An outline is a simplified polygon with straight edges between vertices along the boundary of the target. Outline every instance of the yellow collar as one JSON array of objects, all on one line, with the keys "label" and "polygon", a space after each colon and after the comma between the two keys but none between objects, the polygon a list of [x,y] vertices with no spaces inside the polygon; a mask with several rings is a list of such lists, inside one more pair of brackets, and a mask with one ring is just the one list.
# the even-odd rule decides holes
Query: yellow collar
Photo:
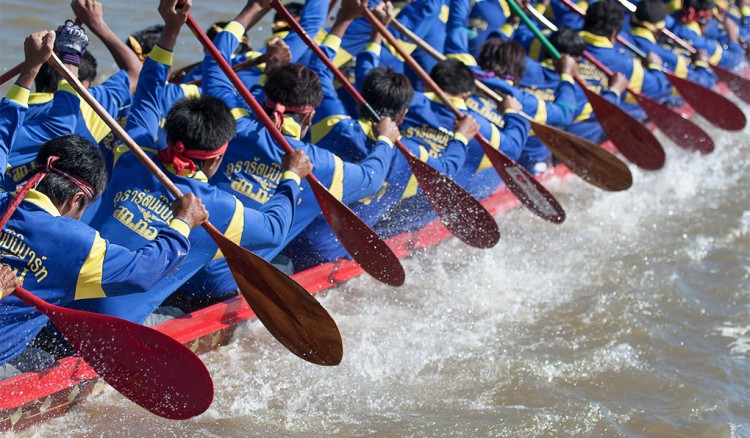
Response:
[{"label": "yellow collar", "polygon": [[358,122],[363,130],[367,137],[371,139],[376,140],[377,138],[375,135],[372,125],[372,121],[364,119],[359,119]]},{"label": "yellow collar", "polygon": [[[448,95],[448,99],[454,106],[460,110],[467,110],[468,108],[465,101],[459,97],[452,96]],[[424,95],[425,97],[434,102],[439,103],[444,105],[440,98],[436,94],[432,92],[425,92]]]},{"label": "yellow collar", "polygon": [[39,104],[43,104],[51,101],[54,97],[54,93],[31,93],[29,97],[28,103],[31,105]]},{"label": "yellow collar", "polygon": [[691,30],[693,30],[696,34],[701,36],[703,35],[701,25],[697,22],[693,21],[686,24],[684,25]]},{"label": "yellow collar", "polygon": [[31,203],[35,205],[44,210],[50,214],[54,216],[60,216],[60,212],[48,196],[32,188],[25,196],[23,200]]},{"label": "yellow collar", "polygon": [[591,45],[596,47],[609,48],[615,47],[608,37],[596,35],[592,33],[585,31],[580,31],[579,34],[583,39],[586,44]]},{"label": "yellow collar", "polygon": [[161,162],[164,168],[172,174],[179,176],[186,177],[195,179],[202,182],[208,182],[208,178],[206,176],[201,170],[197,170],[197,171],[191,174],[186,173],[181,175],[178,175],[176,171],[172,165],[167,163]]},{"label": "yellow collar", "polygon": [[301,125],[290,115],[284,115],[284,121],[281,128],[282,133],[295,139],[300,140],[301,134]]},{"label": "yellow collar", "polygon": [[643,38],[653,43],[657,43],[652,31],[644,27],[631,27],[630,32],[632,35]]}]

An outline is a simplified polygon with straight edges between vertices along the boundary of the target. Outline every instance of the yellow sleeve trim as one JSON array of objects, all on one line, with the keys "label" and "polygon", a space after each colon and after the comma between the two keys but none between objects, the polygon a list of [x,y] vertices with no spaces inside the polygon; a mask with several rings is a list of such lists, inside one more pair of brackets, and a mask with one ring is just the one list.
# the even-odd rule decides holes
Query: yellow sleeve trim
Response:
[{"label": "yellow sleeve trim", "polygon": [[243,117],[249,117],[249,113],[246,109],[240,108],[234,108],[230,110],[230,112],[236,121],[237,120]]},{"label": "yellow sleeve trim", "polygon": [[446,57],[451,59],[455,59],[463,63],[468,66],[476,66],[477,64],[475,59],[471,54],[465,53],[461,53],[463,54],[450,54],[446,55]]},{"label": "yellow sleeve trim", "polygon": [[18,85],[14,84],[11,88],[6,94],[5,98],[25,107],[28,107],[28,102],[30,94],[30,90]]},{"label": "yellow sleeve trim", "polygon": [[658,64],[654,64],[650,63],[649,65],[648,63],[648,69],[652,70],[656,70],[660,71],[662,70],[662,66]]},{"label": "yellow sleeve trim", "polygon": [[709,63],[704,61],[695,61],[694,64],[695,68],[700,67],[708,69],[709,67]]},{"label": "yellow sleeve trim", "polygon": [[365,50],[375,54],[375,55],[379,56],[381,53],[382,46],[383,45],[372,42],[370,42],[366,44]]},{"label": "yellow sleeve trim", "polygon": [[750,6],[742,6],[741,9],[741,14],[743,17],[746,16],[750,16]]},{"label": "yellow sleeve trim", "polygon": [[82,266],[78,276],[74,300],[106,297],[102,287],[103,270],[103,266],[107,245],[105,240],[101,238],[97,231],[89,254]]},{"label": "yellow sleeve trim", "polygon": [[[239,246],[244,229],[244,207],[239,200],[235,196],[235,209],[231,220],[227,228],[223,234],[230,240]],[[212,260],[215,260],[223,257],[223,253],[218,249]]]},{"label": "yellow sleeve trim", "polygon": [[714,65],[718,65],[721,59],[723,54],[723,50],[721,46],[717,43],[716,45],[716,49],[713,54],[710,55],[710,57],[709,62]]},{"label": "yellow sleeve trim", "polygon": [[455,139],[459,141],[465,145],[468,145],[469,140],[468,140],[466,136],[459,132],[455,132],[457,133],[454,133],[454,139]]},{"label": "yellow sleeve trim", "polygon": [[293,171],[289,170],[282,173],[282,180],[286,179],[290,179],[295,181],[299,186],[301,182],[301,179],[299,175]]},{"label": "yellow sleeve trim", "polygon": [[574,79],[573,79],[572,75],[568,74],[561,74],[560,76],[562,81],[571,82],[569,83],[574,83]]},{"label": "yellow sleeve trim", "polygon": [[174,229],[182,235],[188,239],[191,229],[187,222],[179,218],[175,218],[170,222],[169,227]]},{"label": "yellow sleeve trim", "polygon": [[328,34],[325,38],[323,42],[323,45],[327,46],[337,52],[340,47],[342,42],[341,38],[337,36],[332,34]]},{"label": "yellow sleeve trim", "polygon": [[540,3],[536,3],[538,4],[533,5],[534,9],[535,9],[540,13],[543,15],[545,14],[547,7],[544,5]]},{"label": "yellow sleeve trim", "polygon": [[155,61],[168,66],[172,65],[173,56],[173,52],[164,49],[157,45],[155,45],[148,57]]},{"label": "yellow sleeve trim", "polygon": [[688,68],[687,59],[681,56],[678,56],[676,65],[674,70],[674,74],[678,77],[682,78],[686,78],[688,74]]},{"label": "yellow sleeve trim", "polygon": [[350,119],[351,117],[347,115],[333,115],[322,120],[314,124],[311,128],[311,142],[315,144],[319,143],[322,139],[326,137],[333,128],[342,120],[346,119]]},{"label": "yellow sleeve trim", "polygon": [[343,199],[343,189],[344,175],[343,162],[340,157],[334,155],[334,172],[329,190],[330,192],[336,199],[341,200]]},{"label": "yellow sleeve trim", "polygon": [[236,21],[231,21],[224,27],[223,31],[229,32],[239,41],[241,40],[246,31],[243,25]]},{"label": "yellow sleeve trim", "polygon": [[179,85],[183,92],[186,98],[199,98],[200,96],[200,89],[197,85],[193,84],[181,84]]},{"label": "yellow sleeve trim", "polygon": [[442,4],[441,10],[439,14],[439,18],[442,23],[447,24],[450,12],[450,8],[449,6],[444,4],[443,6]]},{"label": "yellow sleeve trim", "polygon": [[377,137],[377,141],[383,141],[387,143],[391,148],[393,147],[394,143],[391,139],[384,135],[380,135]]}]

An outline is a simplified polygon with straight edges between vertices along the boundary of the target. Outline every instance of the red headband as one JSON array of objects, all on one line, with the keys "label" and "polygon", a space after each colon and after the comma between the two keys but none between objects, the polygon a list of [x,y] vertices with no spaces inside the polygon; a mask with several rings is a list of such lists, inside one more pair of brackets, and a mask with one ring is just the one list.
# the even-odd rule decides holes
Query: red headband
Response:
[{"label": "red headband", "polygon": [[273,111],[273,120],[277,128],[281,129],[284,119],[284,114],[287,112],[298,114],[307,115],[313,112],[315,108],[314,106],[309,104],[294,106],[285,106],[285,105],[274,101],[267,96],[263,105],[269,110]]},{"label": "red headband", "polygon": [[188,170],[191,174],[198,171],[193,160],[205,160],[218,157],[224,154],[228,146],[228,142],[225,143],[216,150],[186,149],[181,141],[177,141],[158,153],[158,158],[163,162],[172,165],[177,175],[183,176],[183,170]]},{"label": "red headband", "polygon": [[48,174],[53,173],[60,175],[67,179],[77,186],[87,197],[91,202],[96,194],[93,186],[78,176],[71,174],[59,169],[54,168],[54,163],[60,158],[56,156],[50,156],[47,160],[44,170],[39,171],[22,186],[19,186],[16,194],[11,201],[8,207],[0,219],[0,229],[2,229],[25,196],[31,188],[36,188],[43,178],[45,178]]}]

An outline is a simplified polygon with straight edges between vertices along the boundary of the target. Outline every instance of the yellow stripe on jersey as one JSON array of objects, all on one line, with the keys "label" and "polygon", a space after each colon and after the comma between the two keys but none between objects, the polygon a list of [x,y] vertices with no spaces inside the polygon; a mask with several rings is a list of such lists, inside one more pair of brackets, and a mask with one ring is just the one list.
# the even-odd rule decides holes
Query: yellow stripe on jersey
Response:
[{"label": "yellow stripe on jersey", "polygon": [[338,123],[342,120],[347,119],[351,119],[351,117],[347,115],[342,114],[340,115],[334,115],[326,118],[318,122],[311,127],[311,143],[316,144],[324,138],[331,130]]},{"label": "yellow stripe on jersey", "polygon": [[[491,124],[492,133],[489,141],[490,146],[495,149],[498,150],[500,146],[501,136],[499,129],[493,124]],[[492,166],[492,164],[488,157],[484,155],[476,171],[478,173]]]},{"label": "yellow stripe on jersey", "polygon": [[[412,174],[403,193],[402,194],[401,199],[409,198],[415,196],[419,188],[418,183],[414,174]],[[419,148],[419,159],[423,162],[427,162],[429,155],[428,151],[424,147],[420,145]]]},{"label": "yellow stripe on jersey", "polygon": [[[239,246],[244,229],[244,207],[239,200],[235,196],[235,209],[231,220],[227,228],[223,234],[231,241]],[[220,249],[218,249],[212,260],[215,260],[224,257]]]},{"label": "yellow stripe on jersey", "polygon": [[97,231],[90,252],[83,264],[77,280],[74,300],[106,297],[102,287],[103,269],[103,265],[106,252],[106,241],[100,237]]},{"label": "yellow stripe on jersey", "polygon": [[331,184],[328,188],[330,192],[336,199],[341,200],[343,199],[343,190],[344,174],[343,161],[338,156],[334,156],[335,163],[334,168],[334,172]]}]

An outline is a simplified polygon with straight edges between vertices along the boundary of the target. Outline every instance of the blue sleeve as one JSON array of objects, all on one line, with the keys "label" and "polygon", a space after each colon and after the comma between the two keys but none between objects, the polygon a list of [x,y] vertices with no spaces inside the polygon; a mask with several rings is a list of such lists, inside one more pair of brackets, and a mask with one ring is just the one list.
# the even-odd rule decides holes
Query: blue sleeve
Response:
[{"label": "blue sleeve", "polygon": [[132,104],[132,100],[130,92],[130,81],[126,71],[120,70],[101,84],[91,88],[89,90],[92,95],[105,109],[108,113],[114,117],[118,116],[121,109]]},{"label": "blue sleeve", "polygon": [[[23,122],[28,107],[20,102],[13,99],[11,93],[15,90],[11,89],[6,97],[0,100],[0,169],[5,170],[8,163],[8,156],[18,129]],[[28,89],[24,89],[26,94],[28,94]],[[23,88],[15,84],[14,87]]]},{"label": "blue sleeve", "polygon": [[78,124],[80,113],[80,98],[64,79],[59,84],[49,111],[44,118],[33,119],[23,126],[16,140],[19,148],[33,147],[36,151],[40,145],[52,139],[69,134],[78,133]]},{"label": "blue sleeve", "polygon": [[397,16],[398,21],[405,27],[413,32],[421,38],[425,38],[435,26],[435,20],[439,20],[439,17],[443,4],[442,0],[416,0],[406,4]]},{"label": "blue sleeve", "polygon": [[[313,124],[328,117],[347,114],[344,106],[339,98],[334,83],[334,75],[328,68],[323,61],[314,55],[309,64],[309,68],[318,74],[322,88],[323,98],[320,105],[316,109]],[[323,43],[320,47],[330,61],[335,57],[337,51],[333,48]]]},{"label": "blue sleeve", "polygon": [[[307,0],[304,3],[299,22],[300,25],[311,38],[315,38],[316,34],[320,31],[327,17],[329,2],[328,0]],[[298,62],[308,49],[304,41],[293,30],[283,39],[289,47],[292,55],[291,62]]]},{"label": "blue sleeve", "polygon": [[440,157],[436,158],[430,156],[427,161],[428,164],[442,173],[449,176],[455,175],[463,166],[467,157],[468,145],[462,141],[455,138],[453,138],[447,145]]},{"label": "blue sleeve", "polygon": [[[216,97],[224,101],[229,108],[245,108],[244,102],[240,103],[240,98],[234,87],[218,65],[208,52],[205,55],[202,66],[203,76],[203,92],[207,95]],[[229,60],[234,52],[239,43],[236,37],[229,31],[221,31],[216,36],[213,42],[216,47],[225,60]]]},{"label": "blue sleeve", "polygon": [[279,247],[288,236],[294,217],[295,207],[299,198],[300,189],[298,183],[292,179],[285,179],[278,185],[274,195],[258,210],[251,208],[244,207],[244,225],[240,245],[252,251]]},{"label": "blue sleeve", "polygon": [[133,251],[121,246],[107,243],[102,268],[102,288],[107,296],[115,296],[147,291],[160,280],[174,270],[186,257],[190,248],[189,239],[172,227],[166,227],[159,231],[155,239],[140,249]]},{"label": "blue sleeve", "polygon": [[528,134],[530,129],[530,124],[528,120],[519,114],[510,112],[503,115],[504,125],[502,129],[500,148],[509,158],[516,160],[519,158],[528,138]]},{"label": "blue sleeve", "polygon": [[370,70],[377,68],[380,64],[380,45],[376,48],[368,48],[357,55],[355,69],[355,86],[358,90],[362,90],[362,83]]},{"label": "blue sleeve", "polygon": [[471,7],[470,0],[451,0],[450,5],[450,11],[446,27],[445,54],[464,55],[469,55],[468,31],[467,26]]},{"label": "blue sleeve", "polygon": [[572,83],[565,80],[561,80],[555,92],[555,100],[551,103],[546,103],[547,119],[546,123],[559,127],[564,127],[571,124],[576,110],[576,102],[575,91]]},{"label": "blue sleeve", "polygon": [[[644,72],[643,83],[641,92],[647,96],[657,100],[661,99],[671,94],[671,86],[666,76],[662,71],[653,69],[644,68]],[[636,59],[632,62],[638,62]]]},{"label": "blue sleeve", "polygon": [[[144,63],[139,78],[134,97],[134,102],[127,120],[125,129],[134,141],[142,147],[154,147],[163,111],[161,104],[171,64],[171,52],[156,46]],[[169,58],[168,65],[155,59],[165,60]]]}]

